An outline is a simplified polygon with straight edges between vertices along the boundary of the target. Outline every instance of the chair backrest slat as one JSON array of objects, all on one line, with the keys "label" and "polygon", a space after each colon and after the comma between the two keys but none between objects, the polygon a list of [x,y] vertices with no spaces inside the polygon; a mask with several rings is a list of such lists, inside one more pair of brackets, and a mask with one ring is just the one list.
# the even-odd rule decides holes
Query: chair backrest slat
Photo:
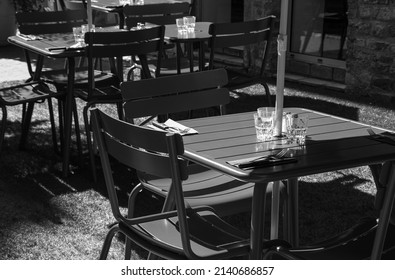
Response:
[{"label": "chair backrest slat", "polygon": [[66,11],[44,12],[20,12],[16,14],[16,17],[19,31],[24,34],[46,34],[59,33],[72,32],[72,28],[83,24],[87,22],[87,16],[85,10],[68,10]]},{"label": "chair backrest slat", "polygon": [[157,4],[137,5],[128,5],[123,8],[123,11],[125,18],[126,27],[130,29],[131,28],[136,26],[138,22],[146,23],[150,23],[160,25],[171,24],[175,24],[175,19],[181,17],[188,15],[190,10],[190,4],[186,2],[180,3],[161,3]]},{"label": "chair backrest slat", "polygon": [[131,119],[145,116],[167,114],[222,105],[229,103],[229,91],[222,87],[227,84],[227,75],[225,69],[214,69],[216,70],[205,71],[165,77],[160,77],[155,79],[126,82],[121,84],[121,91],[124,104],[125,115],[127,119]]},{"label": "chair backrest slat", "polygon": [[214,23],[209,26],[209,34],[213,36],[209,40],[210,55],[209,64],[210,69],[214,68],[214,54],[217,49],[229,47],[242,46],[248,46],[254,44],[264,44],[261,46],[260,57],[261,63],[260,68],[261,76],[263,73],[268,56],[271,43],[275,16],[269,16],[267,17],[251,21],[230,23]]},{"label": "chair backrest slat", "polygon": [[143,55],[156,52],[156,53],[160,52],[163,46],[164,30],[164,26],[158,26],[147,29],[132,31],[95,32],[89,32],[85,34],[85,41],[88,45],[87,50],[88,56],[97,57],[103,57],[135,55]]},{"label": "chair backrest slat", "polygon": [[[214,89],[196,92],[182,93],[174,95],[167,95],[154,98],[148,98],[136,100],[133,102],[126,102],[124,105],[125,115],[129,118],[137,118],[149,115],[162,115],[180,112],[185,112],[189,110],[194,110],[204,108],[208,108],[214,106],[218,106],[229,103],[229,91],[223,87],[218,89]],[[131,111],[131,115],[127,113]]]}]

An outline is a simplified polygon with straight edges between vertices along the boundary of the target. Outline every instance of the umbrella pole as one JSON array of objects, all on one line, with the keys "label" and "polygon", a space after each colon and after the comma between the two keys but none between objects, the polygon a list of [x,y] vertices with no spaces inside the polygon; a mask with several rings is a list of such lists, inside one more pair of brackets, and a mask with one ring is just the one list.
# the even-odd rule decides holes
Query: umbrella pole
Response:
[{"label": "umbrella pole", "polygon": [[280,25],[278,39],[277,38],[278,46],[277,74],[276,92],[275,117],[274,135],[277,137],[282,137],[282,130],[283,108],[284,91],[285,69],[286,56],[287,38],[286,30],[287,26],[288,6],[289,0],[281,0],[281,8]]},{"label": "umbrella pole", "polygon": [[[285,74],[286,51],[287,43],[287,36],[286,34],[288,10],[288,0],[281,0],[281,6],[280,25],[278,39],[277,38],[278,46],[277,76],[276,91],[275,118],[274,131],[274,136],[279,138],[283,137],[282,131],[283,109],[284,86]],[[270,238],[274,239],[278,238],[279,217],[280,197],[280,182],[273,182],[272,198],[271,231]]]}]

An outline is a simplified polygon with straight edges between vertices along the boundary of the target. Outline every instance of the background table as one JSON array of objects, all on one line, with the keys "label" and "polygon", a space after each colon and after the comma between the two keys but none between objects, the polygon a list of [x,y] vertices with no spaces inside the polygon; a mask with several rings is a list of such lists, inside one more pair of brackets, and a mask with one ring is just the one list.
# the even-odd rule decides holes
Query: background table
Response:
[{"label": "background table", "polygon": [[[395,160],[395,144],[390,144],[374,140],[367,132],[368,125],[318,112],[299,108],[285,108],[285,110],[300,114],[309,114],[310,118],[307,141],[305,145],[301,146],[279,139],[259,143],[256,138],[252,112],[182,121],[182,123],[197,130],[199,134],[184,137],[186,151],[184,157],[189,160],[197,162],[205,166],[232,176],[240,180],[256,182],[252,204],[251,231],[251,258],[260,258],[262,250],[264,209],[264,200],[267,182],[291,179],[314,174],[362,166],[373,165]],[[232,160],[268,155],[284,148],[292,149],[297,162],[287,164],[254,169],[245,171],[226,163]],[[380,215],[377,236],[385,234],[387,229],[395,193],[393,188],[386,188],[390,191],[385,198],[383,209]],[[383,244],[376,243],[371,257],[376,258],[381,254]],[[395,184],[395,166],[391,165],[390,178],[388,183],[389,187]],[[372,128],[377,134],[387,131],[379,128]],[[297,203],[292,210],[297,212]],[[293,229],[297,229],[296,224]]]}]

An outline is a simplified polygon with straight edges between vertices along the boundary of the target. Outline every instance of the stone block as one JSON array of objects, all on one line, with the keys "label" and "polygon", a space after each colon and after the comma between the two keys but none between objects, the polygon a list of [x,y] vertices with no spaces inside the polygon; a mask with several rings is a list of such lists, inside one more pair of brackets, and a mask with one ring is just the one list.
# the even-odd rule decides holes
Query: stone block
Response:
[{"label": "stone block", "polygon": [[309,63],[305,62],[297,61],[293,60],[289,60],[287,63],[286,70],[289,72],[298,74],[303,75],[309,76],[310,74],[310,67]]},{"label": "stone block", "polygon": [[332,70],[333,68],[325,66],[319,65],[311,65],[311,76],[316,78],[328,80],[332,80],[333,76]]},{"label": "stone block", "polygon": [[333,71],[333,80],[337,82],[344,83],[345,83],[346,74],[346,70],[344,69],[334,68]]}]

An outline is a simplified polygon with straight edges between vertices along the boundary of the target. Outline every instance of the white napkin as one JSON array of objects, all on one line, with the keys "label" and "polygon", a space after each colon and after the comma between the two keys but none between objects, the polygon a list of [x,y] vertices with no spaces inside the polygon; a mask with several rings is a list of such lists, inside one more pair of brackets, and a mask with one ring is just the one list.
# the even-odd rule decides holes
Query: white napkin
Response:
[{"label": "white napkin", "polygon": [[[159,130],[172,132],[181,134],[182,135],[189,135],[198,134],[198,131],[192,128],[190,128],[179,123],[171,119],[168,119],[167,121],[162,124],[154,123],[158,125],[151,124],[147,125],[148,127]],[[162,125],[163,127],[163,128],[161,127]]]}]

